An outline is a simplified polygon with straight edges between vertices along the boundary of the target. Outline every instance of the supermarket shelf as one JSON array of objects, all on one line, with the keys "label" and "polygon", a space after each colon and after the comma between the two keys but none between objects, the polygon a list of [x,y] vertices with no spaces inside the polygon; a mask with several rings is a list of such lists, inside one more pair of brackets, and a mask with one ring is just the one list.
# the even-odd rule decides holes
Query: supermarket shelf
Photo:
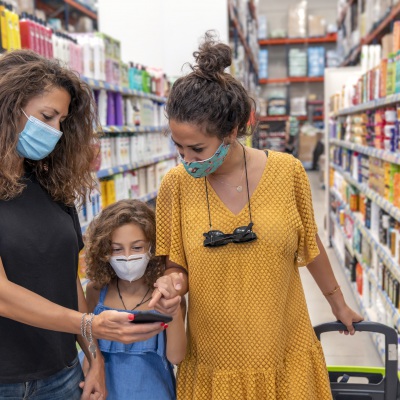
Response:
[{"label": "supermarket shelf", "polygon": [[81,224],[81,229],[83,235],[86,231],[90,223],[91,222],[85,222]]},{"label": "supermarket shelf", "polygon": [[269,79],[260,79],[259,82],[261,84],[286,84],[295,83],[316,82],[324,82],[324,78],[323,76],[321,77],[289,77],[285,78]]},{"label": "supermarket shelf", "polygon": [[[278,115],[276,116],[265,116],[259,117],[259,121],[262,122],[284,121],[288,120],[290,116],[288,115]],[[292,116],[296,118],[300,121],[308,121],[308,116]],[[322,116],[314,116],[311,121],[321,121],[325,118]]]},{"label": "supermarket shelf", "polygon": [[79,11],[79,13],[92,19],[93,20],[97,21],[98,17],[97,13],[92,9],[83,4],[77,0],[36,0],[35,8],[45,11],[46,14],[55,16],[64,12],[65,14],[66,7],[70,7],[75,10]]},{"label": "supermarket shelf", "polygon": [[400,315],[399,310],[395,307],[387,294],[379,283],[377,278],[375,274],[371,268],[362,260],[362,255],[355,250],[355,257],[366,273],[369,281],[372,283],[373,287],[377,292],[386,310],[389,314],[392,320],[394,325],[399,332],[400,330]]},{"label": "supermarket shelf", "polygon": [[340,66],[345,66],[350,64],[350,63],[354,62],[361,52],[362,45],[370,44],[380,39],[380,36],[385,29],[390,26],[390,25],[400,14],[400,2],[399,4],[394,5],[386,17],[382,20],[380,24],[367,35],[361,39],[360,43],[352,50],[345,60]]},{"label": "supermarket shelf", "polygon": [[[334,250],[336,256],[344,272],[347,279],[347,282],[351,289],[354,297],[362,315],[367,321],[374,321],[375,319],[370,313],[365,306],[362,299],[357,290],[355,283],[351,281],[349,270],[345,266],[343,259],[341,257],[336,244],[332,240],[332,246]],[[385,352],[384,341],[379,341],[379,335],[372,333],[372,337],[377,350],[384,364],[385,361]]]},{"label": "supermarket shelf", "polygon": [[97,171],[97,178],[103,178],[127,171],[133,170],[148,166],[162,161],[167,160],[173,159],[177,157],[176,153],[171,153],[171,154],[155,157],[151,159],[146,161],[129,164],[119,166],[111,168],[104,169]]},{"label": "supermarket shelf", "polygon": [[253,67],[253,68],[258,76],[258,64],[256,61],[255,55],[253,53],[249,45],[246,40],[245,35],[243,34],[241,26],[235,14],[233,5],[232,0],[228,0],[228,4],[229,14],[230,19],[237,32],[238,36]]},{"label": "supermarket shelf", "polygon": [[70,0],[64,0],[64,2],[82,13],[83,14],[95,20],[97,20],[98,17],[97,14],[86,6],[82,4],[78,1]]},{"label": "supermarket shelf", "polygon": [[[354,249],[345,234],[342,228],[339,224],[335,215],[332,211],[331,213],[331,219],[335,222],[336,228],[341,234],[345,242],[346,246],[351,253],[353,257],[355,257],[360,264],[367,275],[368,279],[372,284],[374,288],[377,292],[386,310],[389,314],[392,320],[394,325],[400,333],[400,312],[394,305],[387,294],[383,289],[378,280],[376,275],[373,271],[363,260],[361,254]],[[356,294],[359,296],[358,291]]]},{"label": "supermarket shelf", "polygon": [[257,17],[255,1],[253,0],[249,0],[248,3],[248,5],[252,18],[257,21]]},{"label": "supermarket shelf", "polygon": [[364,184],[360,183],[352,177],[349,173],[345,171],[339,166],[331,162],[331,167],[340,173],[346,180],[349,183],[358,189],[362,193],[364,194],[374,202],[381,208],[388,213],[394,218],[398,221],[400,221],[400,209],[396,207],[391,203],[387,200],[382,197],[377,193]]},{"label": "supermarket shelf", "polygon": [[354,2],[356,0],[348,0],[346,5],[343,10],[340,14],[337,23],[337,24],[339,28],[342,24],[349,9]]},{"label": "supermarket shelf", "polygon": [[[388,248],[380,243],[379,242],[370,231],[370,230],[366,228],[361,216],[357,213],[350,211],[349,206],[339,197],[335,197],[346,207],[346,211],[351,217],[354,221],[355,224],[370,245],[376,252],[378,256],[386,266],[390,268],[391,272],[395,277],[396,279],[400,281],[400,267],[398,263],[394,260]],[[338,194],[331,190],[331,193],[336,196]]]},{"label": "supermarket shelf", "polygon": [[81,76],[80,78],[85,82],[93,89],[103,89],[128,95],[137,97],[146,98],[156,101],[160,103],[166,103],[166,97],[162,97],[152,94],[146,93],[128,88],[129,87],[124,87],[108,83],[108,82],[98,80]]},{"label": "supermarket shelf", "polygon": [[108,133],[137,133],[158,132],[164,132],[167,128],[167,126],[128,126],[130,125],[122,126],[114,126],[110,125],[108,126],[104,126],[101,128],[101,132]]},{"label": "supermarket shelf", "polygon": [[352,244],[349,239],[346,235],[342,228],[339,224],[337,220],[337,218],[334,212],[332,210],[330,213],[331,220],[333,220],[336,226],[336,229],[339,229],[341,233],[346,247],[350,253],[353,257],[355,256],[355,252]]},{"label": "supermarket shelf", "polygon": [[259,40],[259,46],[277,46],[282,45],[301,44],[305,44],[328,43],[337,43],[337,34],[331,34],[323,37],[296,38],[279,38],[265,39]]},{"label": "supermarket shelf", "polygon": [[[144,196],[138,197],[137,200],[139,200],[143,202],[148,202],[156,198],[158,194],[158,191],[154,191]],[[81,224],[81,228],[82,234],[84,234],[91,221],[89,221]]]},{"label": "supermarket shelf", "polygon": [[395,164],[400,165],[400,153],[396,153],[374,148],[373,147],[365,146],[342,140],[336,139],[330,139],[330,143],[338,146],[342,147],[373,157]]},{"label": "supermarket shelf", "polygon": [[393,104],[400,102],[400,93],[396,93],[398,94],[391,95],[384,98],[379,99],[371,101],[344,109],[333,115],[334,117],[343,116],[374,109],[387,106]]}]

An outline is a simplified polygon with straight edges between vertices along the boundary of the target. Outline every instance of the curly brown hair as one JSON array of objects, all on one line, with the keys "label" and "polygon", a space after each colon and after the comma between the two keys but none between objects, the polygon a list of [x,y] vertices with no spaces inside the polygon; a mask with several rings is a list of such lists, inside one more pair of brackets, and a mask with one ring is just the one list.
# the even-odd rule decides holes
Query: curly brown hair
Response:
[{"label": "curly brown hair", "polygon": [[248,124],[252,109],[255,109],[255,103],[241,83],[224,70],[232,64],[232,52],[229,46],[218,41],[214,31],[207,31],[198,51],[193,53],[196,62],[194,66],[189,64],[192,72],[176,80],[172,88],[166,104],[166,113],[168,118],[180,122],[193,124],[203,128],[207,134],[217,136],[222,139],[230,135],[236,127],[238,131],[237,138],[244,137],[251,134],[256,127]]},{"label": "curly brown hair", "polygon": [[20,168],[21,159],[16,150],[19,137],[17,126],[22,114],[22,110],[31,99],[55,88],[65,89],[71,97],[68,116],[61,124],[61,129],[64,133],[51,154],[43,160],[30,162],[39,182],[48,192],[55,201],[60,201],[68,205],[73,205],[76,200],[83,201],[87,193],[93,186],[94,182],[90,172],[91,163],[94,158],[93,142],[97,140],[97,135],[94,130],[97,125],[96,108],[92,93],[88,85],[80,80],[74,72],[60,65],[59,60],[49,60],[29,50],[15,50],[0,57],[0,200],[7,200],[12,199],[21,194],[25,186],[21,179]]},{"label": "curly brown hair", "polygon": [[109,283],[116,275],[109,262],[109,258],[112,253],[112,234],[114,230],[124,225],[132,223],[137,225],[142,229],[144,234],[150,245],[151,258],[144,275],[145,283],[151,288],[158,278],[163,275],[165,268],[165,257],[158,257],[154,256],[156,245],[156,230],[155,213],[147,204],[135,199],[128,199],[126,200],[121,200],[105,208],[90,224],[85,235],[85,246],[86,276],[95,283],[96,288],[100,289]]}]

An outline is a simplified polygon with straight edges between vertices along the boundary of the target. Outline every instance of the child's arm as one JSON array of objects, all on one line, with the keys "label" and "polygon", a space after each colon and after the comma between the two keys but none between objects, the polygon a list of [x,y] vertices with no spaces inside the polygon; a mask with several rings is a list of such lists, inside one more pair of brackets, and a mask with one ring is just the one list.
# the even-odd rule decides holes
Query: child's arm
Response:
[{"label": "child's arm", "polygon": [[168,360],[173,364],[178,364],[184,359],[186,351],[186,347],[187,341],[185,327],[186,305],[185,297],[182,297],[180,305],[177,306],[175,311],[172,315],[173,319],[168,325],[166,332],[167,341],[166,348],[166,355]]}]

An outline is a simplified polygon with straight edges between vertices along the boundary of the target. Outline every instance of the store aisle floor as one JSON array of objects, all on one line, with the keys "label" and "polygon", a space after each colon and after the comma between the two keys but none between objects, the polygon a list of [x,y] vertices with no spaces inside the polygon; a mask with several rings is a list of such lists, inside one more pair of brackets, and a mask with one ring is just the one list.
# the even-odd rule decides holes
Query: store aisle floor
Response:
[{"label": "store aisle floor", "polygon": [[[333,332],[322,335],[322,343],[326,359],[328,365],[349,365],[372,366],[383,366],[382,362],[369,333],[359,332],[352,337]],[[325,199],[325,191],[321,189],[319,178],[319,173],[311,171],[308,175],[310,180],[313,197],[314,211],[320,237],[325,246],[335,274],[343,292],[348,305],[355,310],[359,311],[358,307],[346,277],[342,271],[334,253],[333,249],[329,248],[328,240],[324,230],[324,219],[326,214]],[[330,307],[310,274],[306,268],[301,268],[301,275],[312,324],[314,325],[335,320]]]}]

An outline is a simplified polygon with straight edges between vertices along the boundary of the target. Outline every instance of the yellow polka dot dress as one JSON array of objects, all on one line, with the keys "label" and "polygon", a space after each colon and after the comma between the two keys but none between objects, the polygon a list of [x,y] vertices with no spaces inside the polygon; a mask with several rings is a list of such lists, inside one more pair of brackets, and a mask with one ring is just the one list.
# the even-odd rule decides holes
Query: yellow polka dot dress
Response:
[{"label": "yellow polka dot dress", "polygon": [[[204,180],[191,177],[181,165],[170,171],[163,180],[157,202],[157,254],[169,256],[170,260],[187,269],[189,282],[188,329],[188,345],[186,357],[178,369],[177,400],[332,400],[323,352],[314,332],[309,318],[298,269],[312,261],[318,254],[316,239],[317,229],[314,220],[310,188],[307,176],[300,162],[290,155],[269,151],[268,161],[260,181],[250,200],[254,230],[258,237],[255,242],[228,245],[214,248],[204,248],[202,235],[209,230],[207,205]],[[238,215],[231,213],[208,184],[211,217],[213,228],[231,234],[236,227],[249,225],[249,213],[247,204]]]}]

